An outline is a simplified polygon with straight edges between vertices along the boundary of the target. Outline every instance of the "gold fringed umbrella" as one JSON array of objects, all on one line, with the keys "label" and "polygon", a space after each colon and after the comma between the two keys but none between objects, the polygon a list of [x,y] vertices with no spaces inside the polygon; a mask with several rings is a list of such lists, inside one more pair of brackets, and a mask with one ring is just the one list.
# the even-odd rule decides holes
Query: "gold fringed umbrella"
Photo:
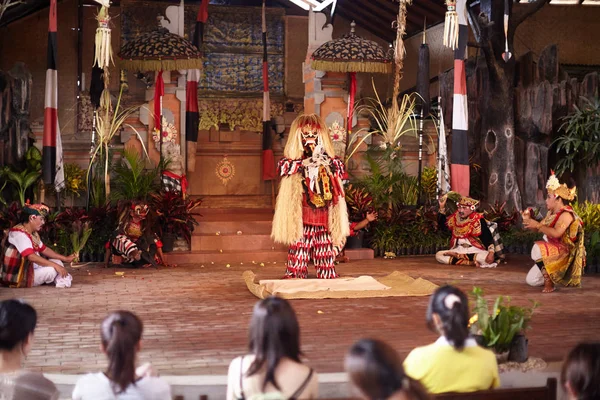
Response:
[{"label": "gold fringed umbrella", "polygon": [[351,32],[343,37],[329,41],[321,45],[312,55],[311,67],[316,70],[335,72],[357,72],[388,73],[392,73],[392,62],[386,53],[380,45],[373,41],[362,38],[356,35],[354,31],[355,23],[351,23]]},{"label": "gold fringed umbrella", "polygon": [[202,54],[191,42],[178,35],[171,33],[166,28],[158,28],[157,30],[143,34],[130,41],[122,47],[119,56],[121,60],[121,68],[132,71],[168,71],[190,69],[202,69]]},{"label": "gold fringed umbrella", "polygon": [[162,71],[202,69],[203,65],[202,54],[191,42],[180,36],[172,33],[160,26],[157,30],[143,34],[130,41],[122,47],[119,56],[121,60],[121,68],[134,71],[153,71],[158,72],[157,76],[155,96],[155,129],[157,129],[160,140],[159,151],[161,162],[163,158],[162,105],[162,97],[164,93]]},{"label": "gold fringed umbrella", "polygon": [[311,57],[311,67],[316,70],[334,72],[344,72],[350,74],[350,85],[347,118],[347,129],[346,148],[348,145],[348,138],[351,134],[352,122],[354,107],[354,101],[356,90],[356,72],[385,73],[392,73],[392,63],[390,58],[379,44],[373,41],[362,38],[355,34],[355,22],[351,22],[351,29],[350,33],[340,38],[329,41],[323,44],[315,50]]}]

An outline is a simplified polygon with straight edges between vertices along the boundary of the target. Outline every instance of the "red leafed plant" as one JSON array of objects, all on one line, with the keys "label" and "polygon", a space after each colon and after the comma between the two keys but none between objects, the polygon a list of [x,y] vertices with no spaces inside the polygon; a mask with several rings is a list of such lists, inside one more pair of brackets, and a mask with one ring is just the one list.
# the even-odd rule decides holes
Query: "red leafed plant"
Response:
[{"label": "red leafed plant", "polygon": [[505,232],[509,230],[517,222],[519,215],[518,211],[509,212],[506,208],[506,202],[501,203],[497,201],[494,205],[491,205],[488,209],[484,211],[484,216],[488,221],[497,223],[499,231]]},{"label": "red leafed plant", "polygon": [[180,192],[168,191],[163,191],[151,195],[150,202],[151,209],[154,210],[157,216],[156,221],[156,228],[160,236],[166,233],[172,234],[183,237],[189,243],[191,243],[191,235],[194,228],[198,223],[194,217],[202,215],[197,210],[202,203],[202,199],[192,199],[188,198],[184,199]]},{"label": "red leafed plant", "polygon": [[358,222],[365,218],[366,213],[373,210],[373,197],[364,189],[355,187],[350,183],[345,190],[345,196],[349,211],[349,219],[353,222]]}]

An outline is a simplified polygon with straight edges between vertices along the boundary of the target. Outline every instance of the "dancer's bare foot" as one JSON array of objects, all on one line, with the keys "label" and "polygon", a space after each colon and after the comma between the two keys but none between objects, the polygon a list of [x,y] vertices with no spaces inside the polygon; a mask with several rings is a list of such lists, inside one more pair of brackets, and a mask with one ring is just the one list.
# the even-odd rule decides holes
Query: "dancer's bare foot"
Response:
[{"label": "dancer's bare foot", "polygon": [[546,282],[545,281],[544,288],[542,291],[542,293],[551,293],[555,291],[556,289],[555,285],[551,282],[550,283]]},{"label": "dancer's bare foot", "polygon": [[138,250],[136,250],[132,253],[132,257],[133,257],[135,261],[139,261],[141,258],[142,252]]},{"label": "dancer's bare foot", "polygon": [[544,280],[544,288],[541,293],[551,293],[555,291],[556,289],[554,283],[545,269],[544,270],[543,268],[542,273]]}]

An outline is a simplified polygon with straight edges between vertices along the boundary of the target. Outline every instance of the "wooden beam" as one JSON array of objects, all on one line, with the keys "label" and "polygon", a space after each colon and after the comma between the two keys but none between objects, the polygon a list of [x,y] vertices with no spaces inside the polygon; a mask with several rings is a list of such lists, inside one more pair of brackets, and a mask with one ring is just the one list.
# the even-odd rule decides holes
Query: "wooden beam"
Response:
[{"label": "wooden beam", "polygon": [[[380,10],[385,10],[391,13],[395,16],[397,16],[399,9],[398,3],[393,3],[388,0],[368,0],[360,5],[364,8],[368,4]],[[407,24],[412,23],[416,27],[422,27],[423,23],[423,19],[413,14],[411,14],[409,5],[407,15]],[[409,29],[406,30],[409,31]]]},{"label": "wooden beam", "polygon": [[412,5],[416,5],[422,8],[424,8],[437,14],[444,14],[444,16],[447,9],[443,3],[435,2],[437,1],[427,0],[415,0]]},{"label": "wooden beam", "polygon": [[346,9],[353,14],[358,15],[362,15],[370,22],[374,25],[391,30],[391,26],[392,22],[396,19],[396,14],[388,13],[384,14],[379,10],[371,4],[369,0],[358,3],[351,6],[347,5],[342,8]]},{"label": "wooden beam", "polygon": [[380,38],[385,40],[392,43],[394,36],[393,30],[385,30],[378,24],[374,24],[365,19],[362,15],[353,13],[352,11],[349,11],[347,7],[339,7],[339,4],[337,9],[336,14],[350,21],[355,21],[359,26]]},{"label": "wooden beam", "polygon": [[421,6],[415,1],[413,1],[412,5],[408,7],[408,14],[413,13],[417,13],[426,18],[428,22],[433,23],[443,21],[446,13],[441,13],[435,12]]},{"label": "wooden beam", "polygon": [[385,10],[395,15],[397,15],[398,11],[398,4],[391,1],[385,0],[373,0],[372,2],[376,4],[377,4],[378,8]]}]

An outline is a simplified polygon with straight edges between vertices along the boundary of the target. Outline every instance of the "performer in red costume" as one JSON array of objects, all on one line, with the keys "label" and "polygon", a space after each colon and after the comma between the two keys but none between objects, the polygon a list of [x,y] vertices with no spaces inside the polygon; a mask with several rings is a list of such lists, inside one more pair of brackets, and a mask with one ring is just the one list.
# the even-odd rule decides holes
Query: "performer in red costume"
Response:
[{"label": "performer in red costume", "polygon": [[111,252],[116,255],[121,257],[121,263],[130,265],[135,267],[140,266],[145,267],[160,264],[164,266],[168,266],[164,253],[162,251],[162,243],[157,235],[151,231],[151,227],[148,226],[147,219],[149,211],[149,206],[142,202],[132,202],[131,206],[123,212],[120,218],[118,227],[114,238],[107,244],[106,265],[108,266]]},{"label": "performer in red costume", "polygon": [[451,249],[440,251],[436,253],[436,260],[441,263],[455,265],[475,265],[481,267],[496,267],[496,249],[493,236],[483,214],[475,212],[477,206],[479,201],[463,196],[457,205],[458,210],[447,218],[445,214],[445,208],[447,197],[443,196],[439,201],[440,206],[438,218],[438,225],[443,229],[447,227],[451,232],[452,236],[451,241]]},{"label": "performer in red costume", "polygon": [[308,278],[308,262],[312,260],[316,268],[316,278],[330,279],[338,277],[334,264],[335,256],[334,245],[341,246],[349,233],[349,224],[342,179],[345,172],[345,167],[342,161],[336,157],[326,125],[322,118],[314,114],[298,116],[292,123],[284,154],[278,165],[278,172],[281,177],[281,182],[276,204],[271,237],[277,242],[290,245],[285,278]]}]

